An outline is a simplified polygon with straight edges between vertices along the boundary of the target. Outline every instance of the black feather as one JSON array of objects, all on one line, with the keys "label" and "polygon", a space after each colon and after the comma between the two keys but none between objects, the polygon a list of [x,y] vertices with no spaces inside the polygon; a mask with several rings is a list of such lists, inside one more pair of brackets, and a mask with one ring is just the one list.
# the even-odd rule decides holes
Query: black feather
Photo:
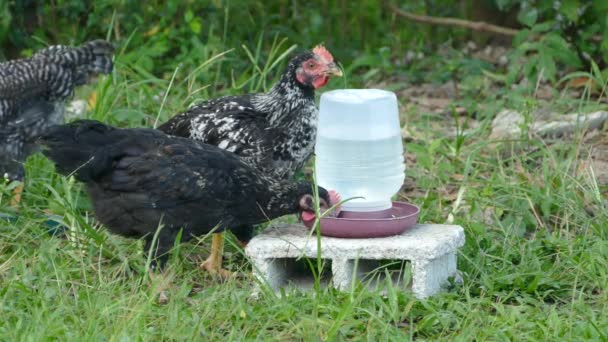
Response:
[{"label": "black feather", "polygon": [[[129,237],[145,237],[150,240],[160,223],[164,226],[159,242],[159,255],[165,253],[173,246],[179,231],[182,227],[184,240],[205,234],[217,227],[217,231],[234,228],[238,236],[244,239],[250,239],[246,227],[280,216],[298,212],[300,208],[299,200],[303,195],[312,194],[312,184],[305,182],[297,183],[270,178],[242,161],[236,155],[212,146],[195,142],[189,139],[169,136],[157,130],[147,129],[116,129],[94,121],[80,121],[67,125],[55,127],[41,138],[41,143],[47,147],[42,152],[53,161],[62,174],[72,174],[85,183],[93,204],[97,219],[108,227],[114,233]],[[319,188],[321,196],[329,202],[326,190]]]}]

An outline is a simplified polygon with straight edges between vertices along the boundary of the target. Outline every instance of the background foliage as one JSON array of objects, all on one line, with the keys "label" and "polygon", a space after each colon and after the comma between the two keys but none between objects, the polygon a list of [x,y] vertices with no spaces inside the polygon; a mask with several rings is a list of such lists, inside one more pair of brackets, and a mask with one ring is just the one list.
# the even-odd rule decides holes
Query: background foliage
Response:
[{"label": "background foliage", "polygon": [[[3,54],[13,57],[30,54],[32,50],[51,43],[78,43],[90,38],[107,36],[125,49],[125,62],[136,62],[137,67],[158,76],[166,76],[172,72],[169,61],[178,60],[187,68],[199,65],[213,55],[243,45],[253,50],[259,45],[262,51],[268,51],[274,37],[285,38],[303,48],[323,42],[331,46],[338,60],[349,60],[351,68],[365,71],[369,66],[387,65],[405,55],[407,50],[430,51],[445,43],[456,46],[480,35],[460,29],[422,25],[405,21],[383,6],[383,1],[274,0],[270,1],[148,1],[144,3],[126,0],[80,1],[68,0],[43,1],[28,0],[0,0],[0,45],[4,47]],[[608,56],[608,1],[552,0],[523,1],[519,0],[462,0],[457,2],[442,0],[426,0],[405,3],[400,7],[414,13],[443,17],[461,17],[513,26],[522,29],[512,42],[515,49],[509,70],[510,79],[526,76],[535,80],[540,70],[544,70],[544,77],[555,82],[559,69],[590,71],[592,59],[604,70]],[[227,57],[228,63],[219,69],[222,74],[248,66],[240,51]],[[521,64],[521,56],[531,57],[534,61],[524,68]],[[389,71],[404,72],[390,67]]]}]

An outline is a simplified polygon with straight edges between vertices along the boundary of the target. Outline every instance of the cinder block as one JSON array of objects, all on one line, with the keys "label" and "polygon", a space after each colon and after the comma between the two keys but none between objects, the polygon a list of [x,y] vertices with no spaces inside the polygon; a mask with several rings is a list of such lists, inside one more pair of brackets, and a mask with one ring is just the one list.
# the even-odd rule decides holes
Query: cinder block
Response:
[{"label": "cinder block", "polygon": [[[330,274],[322,278],[322,284],[346,291],[351,288],[355,280],[364,280],[369,276],[371,271],[380,266],[379,261],[392,260],[411,267],[412,279],[411,289],[416,297],[423,298],[436,294],[449,277],[456,274],[457,249],[464,244],[464,231],[462,227],[454,225],[442,225],[420,224],[400,235],[382,238],[364,239],[345,239],[326,237],[321,237],[321,257],[328,267]],[[249,242],[245,253],[251,258],[256,276],[261,280],[266,282],[276,291],[285,286],[294,286],[305,289],[311,287],[314,282],[312,272],[306,268],[306,258],[310,258],[315,266],[317,255],[317,237],[302,225],[277,225],[267,229]],[[403,278],[399,272],[392,272],[393,283],[399,283]],[[379,281],[366,281],[371,286],[379,285]],[[380,278],[382,272],[377,272]]]}]

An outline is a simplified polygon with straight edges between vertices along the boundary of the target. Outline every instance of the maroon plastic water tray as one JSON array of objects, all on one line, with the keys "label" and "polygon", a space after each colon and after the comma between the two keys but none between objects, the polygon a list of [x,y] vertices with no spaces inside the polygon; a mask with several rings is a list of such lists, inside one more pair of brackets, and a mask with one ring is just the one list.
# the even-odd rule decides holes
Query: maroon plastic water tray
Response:
[{"label": "maroon plastic water tray", "polygon": [[[372,212],[363,212],[341,211],[338,217],[328,217],[322,218],[320,222],[321,233],[324,236],[346,238],[366,238],[383,237],[401,234],[406,230],[414,226],[417,222],[420,209],[415,205],[403,202],[393,202],[392,208],[380,211]],[[315,221],[313,220],[303,222],[305,226],[311,229]]]}]

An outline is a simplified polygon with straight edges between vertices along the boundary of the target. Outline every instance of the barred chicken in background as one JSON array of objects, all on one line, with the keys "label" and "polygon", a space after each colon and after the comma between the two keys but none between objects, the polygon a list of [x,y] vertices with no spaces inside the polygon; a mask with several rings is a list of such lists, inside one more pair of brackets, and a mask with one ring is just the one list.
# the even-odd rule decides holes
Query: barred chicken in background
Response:
[{"label": "barred chicken in background", "polygon": [[[315,90],[321,88],[327,84],[331,76],[342,76],[342,71],[336,64],[330,52],[324,46],[317,46],[312,50],[294,56],[289,62],[279,81],[266,93],[248,94],[237,96],[228,96],[205,101],[193,106],[183,113],[174,117],[158,128],[166,133],[188,138],[218,147],[238,155],[245,162],[264,173],[280,179],[289,179],[303,167],[313,153],[316,137],[318,117],[318,109],[315,102]],[[253,235],[253,227],[239,227],[239,240],[246,243]],[[222,260],[213,254],[221,253],[221,237],[214,236],[212,250],[211,260]],[[213,273],[221,272],[220,265],[208,262],[207,270]]]},{"label": "barred chicken in background", "polygon": [[[112,58],[114,48],[109,42],[102,40],[94,40],[75,48],[61,45],[47,47],[39,51],[31,58],[15,60],[0,63],[0,176],[9,181],[23,181],[25,174],[23,164],[28,156],[36,150],[35,140],[52,126],[63,122],[64,101],[73,95],[75,87],[86,84],[92,76],[102,73],[107,74],[111,72],[113,67]],[[13,205],[20,200],[21,185],[14,194]]]}]

